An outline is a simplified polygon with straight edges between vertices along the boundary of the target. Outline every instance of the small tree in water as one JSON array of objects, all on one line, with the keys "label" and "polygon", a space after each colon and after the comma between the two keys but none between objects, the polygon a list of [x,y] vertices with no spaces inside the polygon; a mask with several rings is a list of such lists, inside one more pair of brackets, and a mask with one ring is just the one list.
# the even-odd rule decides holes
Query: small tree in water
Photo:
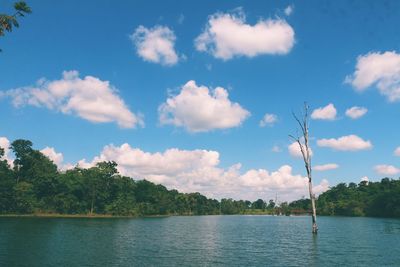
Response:
[{"label": "small tree in water", "polygon": [[316,211],[315,198],[315,194],[313,194],[312,177],[311,157],[309,143],[309,106],[304,102],[304,108],[303,113],[301,119],[294,113],[292,114],[300,127],[303,136],[296,135],[296,137],[289,135],[294,141],[298,143],[304,162],[307,174],[309,188],[309,192],[312,206],[312,233],[317,235],[318,229],[316,219]]}]

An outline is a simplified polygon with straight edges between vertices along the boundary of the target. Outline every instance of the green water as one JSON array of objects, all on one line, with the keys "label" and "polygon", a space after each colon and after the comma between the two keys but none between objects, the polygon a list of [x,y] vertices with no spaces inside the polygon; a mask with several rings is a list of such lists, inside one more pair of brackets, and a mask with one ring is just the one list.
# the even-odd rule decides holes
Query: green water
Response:
[{"label": "green water", "polygon": [[320,233],[314,239],[310,231],[310,217],[236,216],[194,216],[192,217],[178,217],[131,219],[24,218],[0,218],[0,266],[7,266],[340,266],[400,266],[400,220],[392,219],[325,217],[318,218]]}]

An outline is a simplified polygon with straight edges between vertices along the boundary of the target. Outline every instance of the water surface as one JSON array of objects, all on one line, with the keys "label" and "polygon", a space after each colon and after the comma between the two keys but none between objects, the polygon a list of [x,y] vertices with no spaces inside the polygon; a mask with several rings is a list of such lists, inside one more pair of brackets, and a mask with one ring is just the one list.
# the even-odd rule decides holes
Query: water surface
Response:
[{"label": "water surface", "polygon": [[239,216],[199,216],[133,219],[109,218],[90,219],[78,218],[0,218],[0,266],[183,266],[358,266],[400,266],[400,220],[392,219],[332,217],[318,217],[320,231],[317,237],[311,235],[311,219],[307,217]]}]

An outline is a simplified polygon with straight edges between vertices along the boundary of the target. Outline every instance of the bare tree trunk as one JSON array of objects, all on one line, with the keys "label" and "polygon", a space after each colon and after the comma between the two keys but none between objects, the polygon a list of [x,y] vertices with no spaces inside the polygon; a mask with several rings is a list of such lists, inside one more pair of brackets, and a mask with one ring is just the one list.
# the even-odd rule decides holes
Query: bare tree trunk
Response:
[{"label": "bare tree trunk", "polygon": [[93,198],[91,204],[90,215],[94,214],[93,213],[93,209],[94,201]]},{"label": "bare tree trunk", "polygon": [[94,208],[94,204],[96,195],[95,191],[96,193],[95,189],[96,191],[96,186],[94,190],[92,193],[91,205],[90,214],[93,215]]},{"label": "bare tree trunk", "polygon": [[[291,135],[289,136],[297,142],[301,151],[305,166],[307,172],[307,176],[309,185],[309,191],[312,208],[312,233],[317,235],[318,229],[316,219],[316,213],[315,196],[313,193],[312,178],[311,155],[309,145],[309,137],[308,110],[308,106],[305,102],[304,107],[304,113],[302,118],[302,122],[293,112],[294,117],[298,123],[302,131],[302,137],[295,137]],[[304,139],[304,145],[302,142],[302,138]]]},{"label": "bare tree trunk", "polygon": [[311,202],[312,208],[312,233],[316,234],[318,231],[318,229],[316,221],[316,210],[315,199],[315,195],[313,193],[312,185],[312,181],[310,177],[309,179],[309,189]]}]

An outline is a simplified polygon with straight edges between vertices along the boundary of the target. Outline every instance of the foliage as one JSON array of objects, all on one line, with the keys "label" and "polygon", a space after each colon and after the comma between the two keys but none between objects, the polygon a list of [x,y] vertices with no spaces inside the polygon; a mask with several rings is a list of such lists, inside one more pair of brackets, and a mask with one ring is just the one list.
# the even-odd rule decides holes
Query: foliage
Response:
[{"label": "foliage", "polygon": [[19,26],[18,17],[23,17],[28,14],[32,12],[30,7],[23,1],[19,1],[21,2],[16,2],[14,5],[14,12],[12,15],[8,14],[0,14],[0,36],[4,36],[6,32],[11,32],[13,29],[13,27],[18,28]]},{"label": "foliage", "polygon": [[359,184],[351,183],[347,185],[343,183],[337,185],[319,196],[318,201],[319,213],[325,215],[361,216],[386,217],[400,217],[400,180],[396,180],[385,178],[378,182],[362,182]]},{"label": "foliage", "polygon": [[[169,190],[162,185],[157,185],[146,180],[136,180],[120,175],[117,170],[117,164],[113,162],[100,162],[95,166],[87,169],[77,168],[65,171],[59,171],[54,163],[39,151],[32,148],[32,141],[22,139],[13,141],[10,147],[16,157],[11,168],[4,158],[4,149],[0,149],[0,213],[19,213],[23,214],[36,213],[83,214],[104,214],[130,216],[182,214],[183,215],[221,214],[221,205],[219,201],[205,197],[199,193],[184,194],[174,190]],[[242,209],[246,206],[243,201],[239,202],[231,200],[234,206]],[[240,212],[240,209],[235,209],[233,213]],[[228,209],[226,213],[232,213]]]},{"label": "foliage", "polygon": [[[200,215],[223,214],[261,214],[282,215],[311,213],[311,203],[309,199],[302,199],[288,203],[284,202],[279,205],[272,200],[266,201],[259,199],[253,202],[241,200],[226,199],[218,200],[210,199],[199,193],[181,193],[176,190],[170,190],[162,185],[158,185],[146,180],[137,180],[118,174],[116,162],[99,162],[96,166],[86,169],[77,167],[66,171],[59,171],[54,163],[39,151],[32,148],[33,144],[28,140],[15,140],[11,145],[10,149],[14,152],[15,158],[12,168],[4,157],[4,149],[0,148],[0,214],[8,214],[15,213],[19,214],[42,213],[73,214],[96,214],[130,216],[165,215]],[[319,196],[317,203],[318,213],[322,215],[369,216],[377,216],[400,217],[400,180],[393,180],[386,178],[380,182],[370,183],[362,182],[358,185],[354,184],[339,184]]]},{"label": "foliage", "polygon": [[[321,215],[354,216],[388,217],[400,217],[400,180],[396,180],[385,178],[378,182],[366,182],[364,181],[358,184],[352,183],[347,184],[341,183],[331,188],[319,196],[317,202],[317,213]],[[310,199],[303,199],[289,203],[293,213],[309,213],[311,209]]]}]

